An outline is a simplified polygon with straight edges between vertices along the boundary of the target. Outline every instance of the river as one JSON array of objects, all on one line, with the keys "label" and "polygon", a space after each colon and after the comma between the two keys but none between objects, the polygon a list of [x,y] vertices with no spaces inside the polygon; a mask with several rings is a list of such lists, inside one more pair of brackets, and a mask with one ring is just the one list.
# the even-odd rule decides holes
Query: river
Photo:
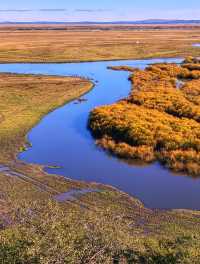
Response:
[{"label": "river", "polygon": [[116,101],[127,96],[131,89],[131,85],[128,79],[129,72],[124,72],[108,70],[106,66],[114,66],[125,65],[142,68],[145,68],[148,64],[160,62],[174,62],[179,63],[181,59],[170,59],[135,60],[125,61],[90,62],[86,63],[40,64],[0,64],[0,72],[5,72],[35,74],[56,75],[68,76],[69,75],[77,75],[90,78],[95,84],[95,88],[83,97],[88,100],[79,104],[74,101],[63,106],[45,116],[28,134],[28,139],[32,146],[27,151],[20,153],[18,158],[26,162],[52,166],[60,166],[60,168],[45,168],[47,172],[65,176],[72,179],[90,182],[96,182],[111,185],[141,200],[147,207],[169,209],[173,208],[200,209],[200,179],[196,179],[183,175],[177,175],[165,169],[157,163],[145,166],[133,164],[129,164],[124,161],[109,155],[97,147],[90,133],[87,129],[88,116],[90,111],[97,106],[114,103]]}]

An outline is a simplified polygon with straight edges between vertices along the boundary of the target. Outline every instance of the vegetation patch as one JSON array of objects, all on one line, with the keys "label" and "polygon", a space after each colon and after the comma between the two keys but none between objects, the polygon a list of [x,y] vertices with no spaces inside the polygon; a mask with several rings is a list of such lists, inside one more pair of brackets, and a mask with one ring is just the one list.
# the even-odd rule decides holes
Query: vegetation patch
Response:
[{"label": "vegetation patch", "polygon": [[4,74],[0,74],[0,163],[6,163],[12,161],[17,153],[25,148],[26,141],[25,137],[28,132],[43,116],[57,107],[88,92],[94,85],[89,81],[84,79],[71,77],[58,77],[52,76],[30,75]]},{"label": "vegetation patch", "polygon": [[82,26],[66,25],[60,26],[56,24],[51,26],[39,25],[35,26],[26,24],[28,25],[0,25],[0,37],[3,41],[0,44],[0,62],[4,63],[13,62],[39,62],[43,63],[52,62],[62,62],[99,61],[109,60],[130,59],[137,59],[165,57],[175,57],[200,56],[200,49],[192,45],[195,43],[200,43],[199,30],[199,26],[176,25],[172,26],[150,26],[142,25],[138,26],[122,25],[80,25]]},{"label": "vegetation patch", "polygon": [[[90,194],[81,199],[82,206],[80,207],[74,204],[59,204],[47,199],[42,199],[32,200],[13,202],[15,209],[12,218],[16,220],[16,224],[11,226],[0,232],[0,260],[5,261],[1,263],[39,263],[43,264],[50,263],[117,263],[134,263],[138,264],[145,263],[155,264],[182,263],[188,264],[192,262],[199,263],[200,259],[200,233],[199,212],[176,211],[166,212],[146,209],[139,202],[125,194],[107,189],[103,192]],[[16,186],[13,190],[17,191]]]},{"label": "vegetation patch", "polygon": [[[162,162],[165,166],[174,170],[188,173],[192,175],[200,175],[200,75],[200,70],[198,70],[200,63],[197,59],[187,58],[182,65],[170,64],[155,64],[148,67],[144,70],[135,69],[130,77],[133,87],[129,97],[110,106],[98,107],[91,112],[89,122],[89,126],[97,140],[97,143],[107,150],[122,158],[137,159],[148,162],[158,160]],[[177,80],[184,80],[183,85],[177,89]]]}]

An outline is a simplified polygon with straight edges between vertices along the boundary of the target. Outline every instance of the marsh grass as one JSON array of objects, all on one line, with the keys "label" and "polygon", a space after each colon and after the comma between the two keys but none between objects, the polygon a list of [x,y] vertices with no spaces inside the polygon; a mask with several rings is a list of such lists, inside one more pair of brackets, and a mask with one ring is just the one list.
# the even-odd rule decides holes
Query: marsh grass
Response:
[{"label": "marsh grass", "polygon": [[145,29],[141,28],[133,30],[126,26],[119,30],[108,26],[108,30],[95,30],[95,26],[91,29],[86,29],[83,27],[73,27],[70,29],[53,30],[55,24],[52,28],[40,30],[40,26],[35,30],[30,30],[32,26],[24,26],[23,31],[15,27],[0,27],[0,36],[2,40],[0,44],[0,62],[57,62],[68,62],[114,60],[125,59],[137,59],[161,57],[177,57],[196,56],[200,56],[200,49],[196,47],[192,47],[192,44],[200,42],[199,33],[199,28],[183,28],[179,29],[173,28],[169,29],[163,28],[151,29]]},{"label": "marsh grass", "polygon": [[6,263],[73,263],[165,263],[199,263],[200,257],[199,212],[179,211],[173,211],[169,212],[163,211],[157,211],[144,208],[140,202],[119,192],[106,189],[104,192],[84,196],[81,200],[87,207],[81,209],[73,204],[58,204],[48,198],[35,200],[28,200],[29,203],[22,201],[14,204],[15,210],[13,214],[13,218],[17,224],[11,226],[0,232],[0,258]]},{"label": "marsh grass", "polygon": [[[181,66],[174,64],[158,64],[152,65],[143,70],[135,69],[133,73],[130,77],[133,87],[129,97],[113,105],[100,107],[92,111],[90,116],[89,125],[94,135],[98,138],[97,143],[105,149],[122,158],[133,159],[137,159],[148,162],[159,160],[167,167],[176,171],[185,172],[192,175],[200,176],[200,113],[199,94],[200,79],[199,60],[188,58]],[[177,90],[176,83],[177,79],[185,80],[183,86]],[[191,64],[187,62],[191,60]]]},{"label": "marsh grass", "polygon": [[[92,88],[92,84],[85,79],[60,77],[6,74],[0,74],[0,163],[8,164],[10,169],[28,176],[26,180],[19,177],[10,176],[5,172],[0,172],[0,262],[7,264],[39,263],[43,264],[50,263],[146,263],[200,263],[200,213],[192,211],[169,211],[146,209],[141,202],[121,192],[106,186],[76,182],[53,175],[49,175],[43,172],[41,167],[21,163],[15,159],[18,151],[23,149],[26,143],[25,135],[45,114],[73,98],[78,97]],[[93,188],[102,190],[96,193],[89,193],[72,202],[68,201],[61,203],[56,202],[54,196],[72,189]],[[150,148],[142,147],[137,150],[137,155],[149,155]],[[184,88],[186,96],[191,96],[194,101],[196,93],[190,94],[190,86]],[[161,115],[165,115],[157,110],[148,109],[156,112]],[[119,134],[123,132],[123,126]],[[134,107],[139,109],[140,105]],[[152,159],[151,154],[148,159]]]},{"label": "marsh grass", "polygon": [[0,162],[3,163],[14,160],[17,153],[24,148],[26,142],[25,137],[28,132],[43,116],[57,107],[73,99],[74,99],[87,92],[94,86],[89,81],[79,78],[70,77],[40,76],[5,74],[0,74],[0,149],[1,147],[0,156]]}]

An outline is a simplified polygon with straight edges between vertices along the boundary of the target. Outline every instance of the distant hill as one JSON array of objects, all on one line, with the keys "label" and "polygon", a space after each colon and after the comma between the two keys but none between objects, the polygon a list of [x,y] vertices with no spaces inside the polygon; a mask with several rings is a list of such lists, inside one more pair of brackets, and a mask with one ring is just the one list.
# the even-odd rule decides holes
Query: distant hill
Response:
[{"label": "distant hill", "polygon": [[71,22],[64,22],[46,21],[27,22],[16,22],[8,21],[0,22],[0,24],[48,24],[75,24],[79,25],[84,24],[97,24],[101,25],[108,24],[127,24],[131,25],[144,24],[151,24],[149,25],[156,24],[200,24],[200,20],[176,20],[158,19],[147,19],[149,20],[131,21],[119,21],[103,22],[89,21]]}]

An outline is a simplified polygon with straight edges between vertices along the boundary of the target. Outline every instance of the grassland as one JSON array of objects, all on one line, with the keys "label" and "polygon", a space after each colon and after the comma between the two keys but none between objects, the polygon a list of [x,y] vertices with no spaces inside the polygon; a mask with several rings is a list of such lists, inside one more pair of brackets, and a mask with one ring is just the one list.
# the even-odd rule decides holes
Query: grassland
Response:
[{"label": "grassland", "polygon": [[[26,144],[26,134],[45,114],[68,101],[80,96],[92,88],[92,84],[88,81],[80,78],[7,74],[0,74],[0,263],[18,264],[33,263],[68,263],[72,264],[91,263],[139,263],[156,264],[182,263],[187,264],[200,262],[200,212],[181,210],[167,211],[148,209],[138,200],[110,187],[73,181],[54,175],[48,175],[38,166],[23,163],[15,159],[16,155]],[[126,36],[119,30],[111,33],[113,39],[106,34],[107,41],[112,41],[104,45],[103,35],[106,31],[95,34],[90,32],[78,34],[53,30],[19,30],[1,29],[0,57],[2,62],[42,61],[89,60],[114,58],[113,43],[119,41],[117,35]],[[56,201],[57,195],[67,192],[73,189],[82,190],[89,188],[94,191],[74,199],[61,202]],[[197,80],[194,80],[184,87],[185,96],[195,104],[199,100],[197,95],[198,91],[193,89]],[[126,55],[123,49],[127,46],[131,47],[136,38],[129,43],[120,44],[115,50],[120,49],[118,56],[122,57]],[[192,36],[188,41],[186,53],[198,53],[198,49],[191,48],[190,44],[199,39]],[[92,46],[81,44],[84,38],[88,44],[88,37],[95,43],[95,36],[98,42]],[[1,165],[8,166],[5,171],[1,170]],[[145,50],[139,55],[137,50],[137,56],[144,55]],[[181,39],[186,36],[181,32]],[[76,39],[72,46],[71,39]],[[85,48],[80,50],[80,45]],[[109,54],[104,53],[107,49]]]},{"label": "grassland", "polygon": [[[7,211],[8,204],[4,207],[4,194],[7,198],[8,193],[5,188],[10,188],[10,194],[13,198],[11,199],[13,204],[14,200],[20,200],[20,193],[23,195],[28,195],[29,191],[29,187],[34,189],[41,189],[41,191],[37,193],[38,198],[44,194],[48,196],[54,194],[64,191],[74,186],[72,183],[63,185],[62,179],[56,179],[56,177],[49,177],[43,172],[41,167],[24,164],[17,160],[16,155],[22,150],[24,150],[27,144],[26,135],[29,130],[45,115],[49,112],[73,99],[77,98],[89,91],[94,85],[88,80],[76,77],[61,77],[51,76],[29,75],[22,75],[2,73],[0,75],[0,162],[0,166],[8,166],[9,170],[3,171],[0,167],[1,186],[0,190],[2,196],[0,210],[0,214],[5,211]],[[21,193],[19,187],[24,181],[24,191]],[[14,192],[15,184],[18,191],[18,193]],[[24,177],[20,173],[28,175],[28,178]],[[50,189],[50,194],[45,188]],[[6,179],[9,177],[14,178],[15,179]],[[33,194],[30,190],[30,196]],[[76,185],[79,186],[78,182]]]},{"label": "grassland", "polygon": [[16,154],[25,144],[25,137],[27,133],[45,114],[66,102],[78,97],[91,89],[93,85],[89,81],[79,78],[67,77],[69,78],[50,76],[36,76],[26,75],[4,74],[0,74],[0,127],[1,125],[0,134],[0,146],[1,150],[0,155],[0,162],[4,162],[15,159]]},{"label": "grassland", "polygon": [[[16,154],[26,142],[25,137],[27,131],[49,111],[71,99],[79,96],[91,89],[93,85],[86,80],[78,78],[6,74],[0,74],[0,88],[1,122],[0,127],[1,149],[0,153],[1,163],[9,166],[9,170],[0,172],[0,259],[1,263],[95,263],[192,263],[198,263],[200,259],[200,233],[199,212],[185,211],[163,211],[148,209],[136,199],[109,187],[96,184],[89,184],[73,181],[54,175],[49,175],[43,172],[41,167],[21,163],[15,159]],[[56,200],[57,195],[74,189],[81,190],[88,188],[95,191],[73,199],[60,202]]]},{"label": "grassland", "polygon": [[151,27],[141,25],[137,27],[125,26],[73,26],[60,26],[56,25],[46,26],[32,26],[28,25],[16,26],[2,26],[0,28],[0,36],[1,40],[0,47],[0,62],[64,62],[87,61],[105,60],[132,59],[159,57],[185,57],[189,55],[194,56],[200,56],[200,49],[192,47],[192,43],[200,43],[200,27],[194,25],[189,27],[187,26],[178,26],[179,28],[174,26],[168,27],[157,26]]}]

